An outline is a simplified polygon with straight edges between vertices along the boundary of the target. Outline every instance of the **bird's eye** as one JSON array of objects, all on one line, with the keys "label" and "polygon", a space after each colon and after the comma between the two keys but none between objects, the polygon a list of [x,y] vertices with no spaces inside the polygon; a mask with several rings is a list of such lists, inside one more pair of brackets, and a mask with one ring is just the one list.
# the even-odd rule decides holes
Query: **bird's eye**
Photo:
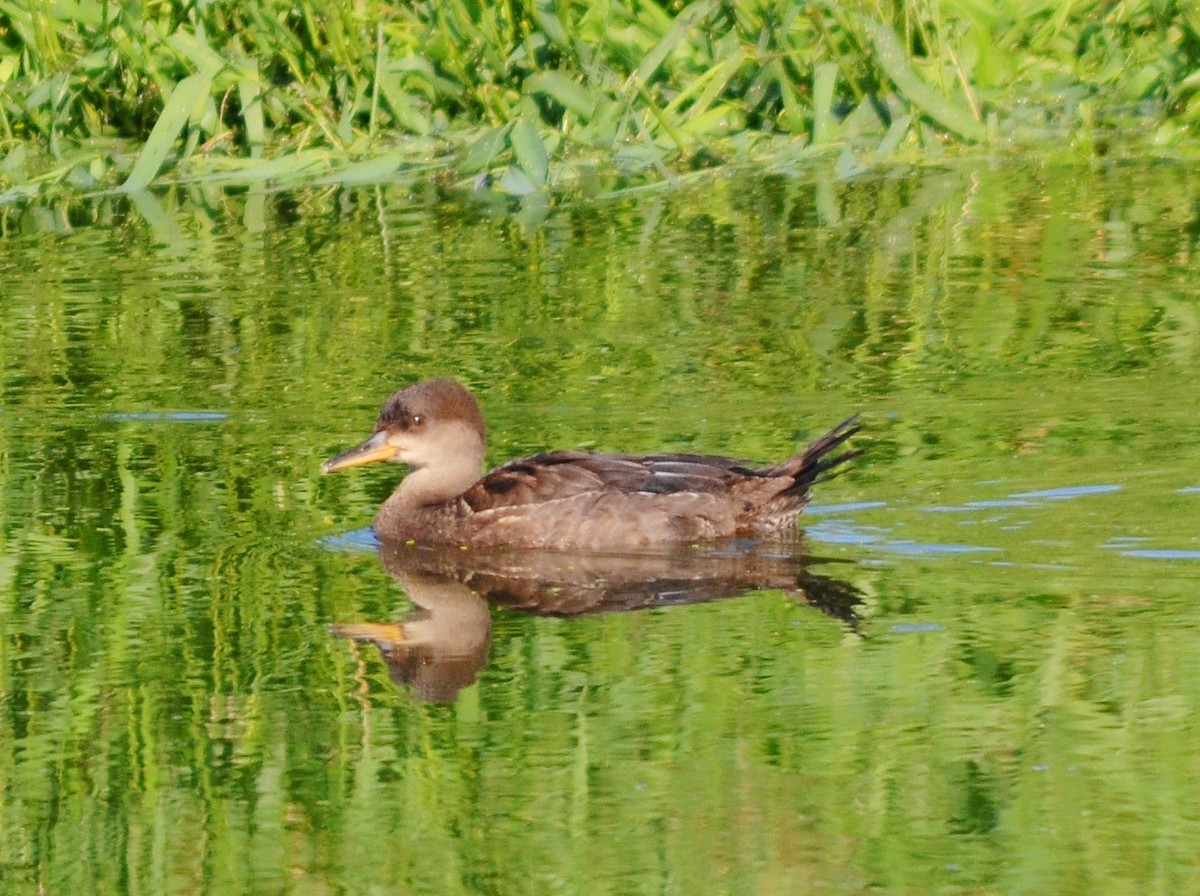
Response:
[{"label": "bird's eye", "polygon": [[411,426],[421,426],[424,422],[424,416],[417,414],[412,415]]}]

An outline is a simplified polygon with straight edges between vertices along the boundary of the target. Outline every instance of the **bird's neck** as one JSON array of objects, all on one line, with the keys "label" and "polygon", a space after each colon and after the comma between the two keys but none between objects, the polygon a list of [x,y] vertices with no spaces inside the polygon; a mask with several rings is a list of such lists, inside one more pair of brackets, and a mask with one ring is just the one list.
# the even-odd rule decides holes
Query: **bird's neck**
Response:
[{"label": "bird's neck", "polygon": [[398,510],[407,510],[445,503],[461,495],[479,479],[485,448],[482,435],[468,427],[446,426],[430,436],[424,450],[409,457],[409,471],[387,503],[395,503]]},{"label": "bird's neck", "polygon": [[481,457],[470,456],[444,460],[433,466],[428,466],[410,470],[392,496],[403,508],[412,508],[445,503],[461,495],[478,480],[481,466]]}]

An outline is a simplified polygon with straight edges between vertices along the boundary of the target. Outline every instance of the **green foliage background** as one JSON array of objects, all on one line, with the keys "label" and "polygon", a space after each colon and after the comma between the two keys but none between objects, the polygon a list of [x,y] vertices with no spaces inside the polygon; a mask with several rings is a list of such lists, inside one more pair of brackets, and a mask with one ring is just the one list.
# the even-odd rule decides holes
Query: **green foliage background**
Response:
[{"label": "green foliage background", "polygon": [[678,176],[691,169],[750,158],[786,164],[837,151],[843,174],[886,159],[923,159],[947,146],[985,146],[997,152],[1035,148],[1086,157],[1131,147],[1140,152],[1190,152],[1200,104],[1200,14],[1191,4],[1158,0],[1051,2],[1047,0],[778,3],[770,0],[695,0],[692,4],[572,0],[324,4],[270,0],[242,3],[38,3],[0,2],[0,180],[10,201],[62,182],[84,190],[120,185],[133,190],[165,177],[289,182],[301,180],[379,181],[405,168],[434,166],[447,184],[469,184],[482,171],[506,194],[582,190]]}]

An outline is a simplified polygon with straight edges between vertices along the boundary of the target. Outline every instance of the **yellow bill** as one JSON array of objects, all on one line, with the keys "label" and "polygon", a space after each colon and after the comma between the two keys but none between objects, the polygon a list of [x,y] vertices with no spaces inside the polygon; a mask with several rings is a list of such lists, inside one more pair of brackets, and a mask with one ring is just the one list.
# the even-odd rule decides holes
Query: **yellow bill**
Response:
[{"label": "yellow bill", "polygon": [[370,438],[361,444],[326,461],[321,468],[322,473],[328,473],[373,462],[393,459],[397,449],[386,441],[386,432],[382,431],[376,433]]}]

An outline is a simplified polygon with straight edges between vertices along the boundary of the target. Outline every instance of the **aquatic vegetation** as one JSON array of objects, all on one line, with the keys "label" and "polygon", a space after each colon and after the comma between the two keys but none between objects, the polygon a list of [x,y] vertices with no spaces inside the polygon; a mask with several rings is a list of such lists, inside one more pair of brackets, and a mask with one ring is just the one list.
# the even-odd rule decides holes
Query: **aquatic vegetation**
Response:
[{"label": "aquatic vegetation", "polygon": [[378,0],[332,5],[264,0],[242,4],[188,4],[176,0],[155,5],[0,3],[0,196],[11,201],[59,184],[86,191],[102,188],[138,189],[162,180],[203,179],[233,183],[376,182],[434,170],[445,187],[490,188],[513,196],[596,190],[685,176],[689,171],[749,159],[785,167],[829,157],[843,177],[882,161],[921,161],[953,147],[986,147],[989,152],[1041,150],[1090,157],[1116,151],[1184,152],[1200,113],[1200,14],[1184,4],[1087,0],[1066,6],[1031,0],[976,5],[965,0],[786,4],[752,0],[675,2],[556,0],[483,4],[461,0],[394,5]]}]

